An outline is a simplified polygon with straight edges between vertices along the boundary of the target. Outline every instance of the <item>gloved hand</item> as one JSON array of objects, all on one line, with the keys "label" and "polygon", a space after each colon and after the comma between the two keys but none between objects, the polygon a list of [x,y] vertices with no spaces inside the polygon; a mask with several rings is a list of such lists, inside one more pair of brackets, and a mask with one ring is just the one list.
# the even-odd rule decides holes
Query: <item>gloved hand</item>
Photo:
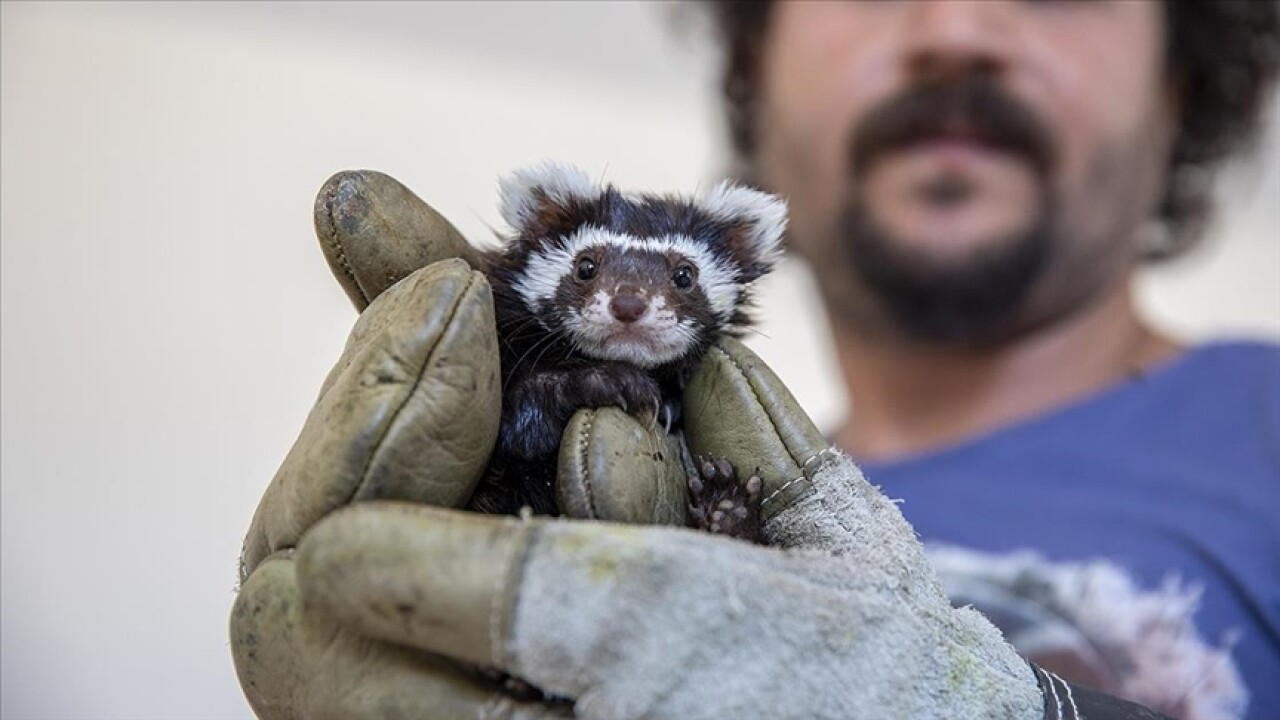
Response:
[{"label": "gloved hand", "polygon": [[[1068,688],[1023,662],[977,612],[951,608],[913,533],[895,506],[864,480],[846,456],[829,448],[775,376],[748,349],[730,340],[713,349],[687,388],[684,403],[686,442],[693,453],[723,457],[763,477],[766,548],[680,528],[485,516],[445,508],[465,506],[494,441],[499,406],[497,356],[485,279],[466,264],[472,250],[443,220],[385,175],[359,173],[336,176],[317,203],[317,228],[330,261],[362,315],[299,438],[263,498],[246,541],[231,628],[233,657],[247,698],[261,718],[433,718],[966,717],[1055,718]],[[683,523],[684,491],[679,446],[614,409],[581,412],[565,433],[558,498],[569,516],[663,524]],[[566,701],[517,699],[475,666],[497,667]]]},{"label": "gloved hand", "polygon": [[[395,499],[448,507],[466,506],[495,441],[500,408],[499,364],[491,301],[484,276],[474,270],[476,252],[447,222],[395,180],[373,171],[336,174],[320,191],[315,208],[315,230],[330,267],[361,314],[294,445],[263,496],[248,533],[241,556],[240,591],[231,618],[232,651],[241,683],[254,710],[263,718],[395,718],[397,708],[425,717],[464,717],[496,691],[493,681],[447,663],[362,637],[324,617],[301,611],[292,550],[317,521],[346,504],[373,499]],[[578,412],[566,432],[566,458],[560,467],[559,502],[566,516],[654,523],[684,524],[684,478],[678,443],[615,409]]]},{"label": "gloved hand", "polygon": [[[975,611],[952,609],[896,507],[865,482],[843,454],[823,448],[822,441],[770,372],[740,344],[725,342],[714,352],[691,386],[690,442],[699,448],[761,469],[766,482],[765,535],[777,547],[761,547],[692,530],[483,516],[403,503],[365,504],[334,513],[305,536],[295,558],[303,605],[361,635],[469,663],[497,667],[573,703],[576,718],[616,718],[1042,718],[1045,707],[1032,670]],[[712,416],[736,418],[733,425],[706,421]]]}]

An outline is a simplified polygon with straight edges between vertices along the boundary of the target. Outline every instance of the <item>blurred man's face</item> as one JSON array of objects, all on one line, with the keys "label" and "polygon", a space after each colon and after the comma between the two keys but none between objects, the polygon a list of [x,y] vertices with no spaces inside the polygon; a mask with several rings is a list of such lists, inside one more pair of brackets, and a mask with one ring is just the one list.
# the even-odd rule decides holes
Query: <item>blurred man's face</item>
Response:
[{"label": "blurred man's face", "polygon": [[1152,213],[1161,191],[1173,119],[1171,94],[1163,73],[1163,5],[1152,2],[1022,2],[983,0],[975,2],[778,2],[763,53],[758,168],[763,184],[788,196],[792,210],[792,242],[814,265],[834,316],[863,330],[937,342],[990,343],[1033,328],[1077,307],[1130,272],[1137,252],[1135,232]]}]

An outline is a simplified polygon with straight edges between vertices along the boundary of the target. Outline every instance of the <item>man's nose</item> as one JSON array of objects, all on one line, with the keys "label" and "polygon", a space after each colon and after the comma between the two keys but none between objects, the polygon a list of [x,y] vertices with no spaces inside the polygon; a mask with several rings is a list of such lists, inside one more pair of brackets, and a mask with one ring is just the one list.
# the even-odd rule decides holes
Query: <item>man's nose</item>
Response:
[{"label": "man's nose", "polygon": [[609,307],[612,314],[618,321],[625,323],[632,323],[639,319],[647,309],[648,303],[638,289],[625,287],[619,289],[610,301]]},{"label": "man's nose", "polygon": [[950,77],[974,74],[998,74],[1008,62],[1014,28],[1011,22],[1012,3],[995,0],[925,0],[914,4],[908,24],[908,38],[905,59],[909,76],[917,82],[944,81]]}]

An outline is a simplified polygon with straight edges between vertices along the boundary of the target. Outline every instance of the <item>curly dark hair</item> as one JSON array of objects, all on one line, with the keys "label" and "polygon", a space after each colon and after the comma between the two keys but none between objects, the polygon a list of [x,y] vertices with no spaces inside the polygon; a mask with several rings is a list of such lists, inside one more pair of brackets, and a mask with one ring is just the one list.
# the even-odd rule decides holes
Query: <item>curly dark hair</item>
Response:
[{"label": "curly dark hair", "polygon": [[[1212,175],[1225,159],[1256,141],[1265,103],[1280,70],[1280,3],[1275,0],[1166,0],[1166,64],[1183,97],[1177,135],[1170,152],[1166,190],[1159,212],[1169,230],[1166,243],[1145,250],[1145,258],[1152,261],[1179,256],[1198,243],[1212,209]],[[706,3],[723,42],[722,91],[731,142],[742,164],[749,167],[755,148],[755,106],[762,49],[773,3],[769,1],[711,2]]]}]

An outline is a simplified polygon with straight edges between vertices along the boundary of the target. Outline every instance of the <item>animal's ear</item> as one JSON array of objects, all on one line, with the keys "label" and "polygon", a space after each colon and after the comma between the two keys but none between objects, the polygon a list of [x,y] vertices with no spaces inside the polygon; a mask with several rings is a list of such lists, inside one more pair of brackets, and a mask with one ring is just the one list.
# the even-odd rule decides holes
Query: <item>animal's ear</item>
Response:
[{"label": "animal's ear", "polygon": [[787,224],[787,204],[778,196],[723,180],[698,202],[698,206],[709,215],[730,226],[726,241],[727,249],[740,265],[745,279],[752,280],[768,272],[780,257],[782,240]]},{"label": "animal's ear", "polygon": [[500,211],[503,218],[518,234],[531,231],[537,234],[556,227],[583,205],[599,197],[601,190],[583,170],[571,165],[554,161],[544,162],[517,170],[499,181]]}]

